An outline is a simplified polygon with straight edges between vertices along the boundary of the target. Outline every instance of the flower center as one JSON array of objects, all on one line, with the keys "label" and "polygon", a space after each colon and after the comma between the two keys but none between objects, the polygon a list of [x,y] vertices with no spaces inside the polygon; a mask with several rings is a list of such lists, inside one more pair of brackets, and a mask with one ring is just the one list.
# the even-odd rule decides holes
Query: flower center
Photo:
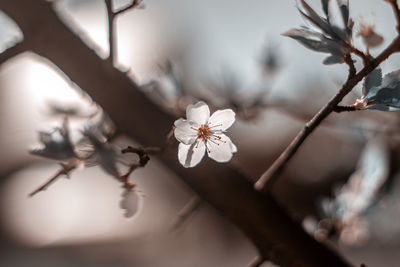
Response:
[{"label": "flower center", "polygon": [[203,140],[207,140],[211,136],[211,132],[212,133],[210,128],[208,127],[210,126],[205,125],[201,125],[201,127],[199,127],[197,134],[199,139]]}]

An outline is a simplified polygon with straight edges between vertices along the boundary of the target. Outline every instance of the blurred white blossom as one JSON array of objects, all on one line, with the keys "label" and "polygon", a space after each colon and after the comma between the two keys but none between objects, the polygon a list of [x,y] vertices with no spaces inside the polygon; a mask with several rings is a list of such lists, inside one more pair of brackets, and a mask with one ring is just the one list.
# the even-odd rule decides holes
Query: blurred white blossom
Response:
[{"label": "blurred white blossom", "polygon": [[202,160],[206,150],[209,157],[218,162],[227,162],[232,158],[233,153],[237,152],[237,148],[232,142],[229,137],[224,134],[229,127],[235,122],[235,112],[230,109],[219,110],[215,112],[210,116],[210,111],[208,105],[202,101],[192,105],[188,105],[186,112],[187,118],[186,120],[182,119],[176,120],[174,124],[176,128],[174,132],[176,139],[180,142],[179,146],[178,157],[181,164],[185,167],[194,167]]},{"label": "blurred white blossom", "polygon": [[128,218],[129,218],[138,213],[140,206],[139,207],[140,202],[140,198],[136,191],[127,189],[121,194],[122,198],[120,202],[120,208],[124,210],[125,211],[124,216]]}]

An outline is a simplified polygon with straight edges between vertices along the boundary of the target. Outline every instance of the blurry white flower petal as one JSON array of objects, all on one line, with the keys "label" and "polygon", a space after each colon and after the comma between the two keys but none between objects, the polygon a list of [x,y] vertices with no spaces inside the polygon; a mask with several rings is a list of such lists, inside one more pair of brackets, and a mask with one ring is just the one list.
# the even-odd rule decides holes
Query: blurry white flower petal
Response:
[{"label": "blurry white flower petal", "polygon": [[192,167],[196,166],[202,159],[205,153],[205,145],[203,141],[199,141],[194,143],[190,145],[186,145],[182,143],[179,144],[178,153],[178,157],[179,161],[185,168]]},{"label": "blurry white flower petal", "polygon": [[225,109],[223,110],[219,110],[213,113],[209,119],[208,122],[209,127],[213,130],[223,130],[223,131],[227,129],[234,123],[235,119],[235,113],[233,110],[229,109]]},{"label": "blurry white flower petal", "polygon": [[176,127],[174,131],[175,138],[180,142],[181,142],[188,145],[194,143],[197,137],[197,130],[195,130],[199,127],[195,122],[179,119],[181,120],[176,120],[174,124]]},{"label": "blurry white flower petal", "polygon": [[207,146],[208,156],[218,162],[228,162],[232,157],[234,152],[238,151],[237,150],[236,146],[233,144],[229,137],[224,134],[219,134],[221,135],[214,136],[207,140]]},{"label": "blurry white flower petal", "polygon": [[187,106],[186,111],[187,118],[190,122],[191,121],[195,122],[200,125],[206,124],[210,116],[210,112],[209,108],[207,104],[201,101],[193,105],[192,104]]},{"label": "blurry white flower petal", "polygon": [[122,195],[122,198],[120,202],[120,207],[125,210],[125,212],[124,216],[128,218],[133,216],[134,215],[139,211],[140,203],[140,198],[138,194],[135,191],[131,190],[125,190]]}]

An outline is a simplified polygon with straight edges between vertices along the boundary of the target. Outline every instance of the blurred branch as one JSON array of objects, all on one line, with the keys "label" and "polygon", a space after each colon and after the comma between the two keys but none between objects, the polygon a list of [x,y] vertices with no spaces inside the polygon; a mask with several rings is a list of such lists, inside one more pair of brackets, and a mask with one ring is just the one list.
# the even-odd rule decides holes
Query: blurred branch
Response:
[{"label": "blurred branch", "polygon": [[113,9],[113,0],[105,0],[106,7],[107,11],[108,21],[108,31],[109,51],[109,55],[108,59],[112,66],[112,64],[116,61],[118,57],[117,36],[115,32],[116,30],[115,20],[116,16],[117,16],[129,10],[137,7],[141,4],[142,0],[133,0],[133,2],[127,6],[119,10],[114,12]]},{"label": "blurred branch", "polygon": [[181,209],[173,220],[171,224],[170,229],[173,231],[179,228],[183,223],[187,221],[190,216],[194,214],[195,210],[196,212],[200,206],[202,202],[202,200],[197,196],[193,196],[185,206]]},{"label": "blurred branch", "polygon": [[334,111],[337,106],[348,93],[365,77],[392,54],[399,51],[400,47],[400,38],[398,35],[385,50],[379,54],[377,58],[371,60],[366,64],[362,70],[355,74],[354,64],[350,62],[351,58],[346,60],[349,65],[349,75],[347,80],[339,91],[316,115],[308,122],[304,126],[289,145],[274,162],[261,176],[255,185],[256,189],[262,192],[266,192],[270,190],[276,181],[278,177],[306,139],[320,124],[324,120]]},{"label": "blurred branch", "polygon": [[[144,145],[154,145],[161,146],[165,145],[165,136],[169,131],[175,118],[163,112],[161,108],[148,99],[135,83],[122,72],[114,68],[107,62],[98,57],[96,53],[85,45],[81,39],[77,36],[59,19],[50,2],[35,0],[3,0],[0,4],[0,8],[18,24],[26,37],[27,44],[32,51],[48,59],[65,72],[68,77],[82,88],[98,103],[103,107],[117,125],[119,132],[124,133]],[[311,237],[288,214],[275,200],[271,194],[262,194],[254,189],[249,179],[227,165],[221,165],[210,160],[206,160],[194,169],[183,168],[177,160],[176,149],[164,151],[158,158],[172,171],[192,188],[199,196],[217,209],[228,219],[246,234],[264,257],[282,266],[307,266],[344,267],[350,265],[336,253]],[[278,251],[271,253],[271,249],[279,247]]]},{"label": "blurred branch", "polygon": [[19,54],[26,51],[27,50],[27,46],[25,45],[24,41],[22,41],[7,49],[1,53],[0,54],[0,65],[6,62],[6,61]]},{"label": "blurred branch", "polygon": [[155,147],[141,148],[137,148],[129,146],[128,147],[124,149],[121,151],[123,154],[128,153],[133,153],[137,154],[139,158],[139,162],[137,163],[132,163],[128,170],[126,174],[120,177],[123,183],[124,183],[124,187],[128,189],[132,188],[134,185],[129,182],[129,177],[132,173],[134,171],[138,168],[143,167],[145,167],[150,159],[149,155],[155,155],[161,153],[161,148]]},{"label": "blurred branch", "polygon": [[60,169],[50,178],[45,183],[35,190],[29,194],[29,197],[32,197],[38,193],[42,191],[44,191],[59,178],[64,175],[67,177],[68,177],[69,173],[77,167],[76,162],[74,161],[72,161],[67,164],[61,164],[62,168]]},{"label": "blurred branch", "polygon": [[107,11],[108,21],[108,35],[109,51],[109,55],[108,59],[111,65],[112,65],[117,58],[117,49],[116,51],[117,42],[115,33],[115,25],[114,20],[115,22],[115,16],[116,16],[112,9],[112,0],[105,0],[106,7]]}]

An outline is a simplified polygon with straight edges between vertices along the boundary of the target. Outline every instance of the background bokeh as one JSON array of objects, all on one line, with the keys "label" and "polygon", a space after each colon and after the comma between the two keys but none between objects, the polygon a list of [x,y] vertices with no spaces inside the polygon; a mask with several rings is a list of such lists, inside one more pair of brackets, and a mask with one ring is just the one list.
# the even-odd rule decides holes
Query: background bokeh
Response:
[{"label": "background bokeh", "polygon": [[[152,158],[148,166],[133,173],[132,180],[140,187],[141,211],[131,219],[125,219],[119,205],[121,191],[118,183],[98,167],[75,171],[69,179],[62,179],[45,191],[30,199],[28,194],[59,169],[56,163],[30,155],[27,151],[38,144],[38,131],[47,130],[62,123],[62,118],[49,114],[49,103],[79,106],[83,112],[90,113],[92,108],[87,98],[51,63],[28,51],[0,65],[0,266],[244,266],[257,254],[254,246],[233,225],[204,202],[179,229],[171,230],[171,224],[183,207],[195,194],[166,168]],[[229,134],[240,149],[231,163],[253,179],[257,178],[279,154],[302,126],[334,93],[346,79],[347,69],[344,65],[324,66],[321,62],[324,56],[305,48],[280,34],[305,22],[297,12],[295,1],[249,0],[212,0],[198,1],[176,0],[144,0],[145,8],[129,11],[117,18],[118,66],[141,85],[155,79],[162,84],[171,99],[173,90],[161,67],[169,59],[189,95],[215,102],[214,106],[222,105],[221,96],[210,90],[234,84],[241,101],[263,90],[269,90],[264,96],[269,105],[253,119],[238,119]],[[318,215],[320,199],[329,195],[352,174],[370,133],[362,129],[359,124],[376,126],[398,122],[398,115],[369,111],[362,114],[334,114],[307,141],[277,184],[276,196],[298,220]],[[373,207],[367,211],[365,217],[369,224],[367,240],[356,244],[332,243],[353,263],[366,262],[368,267],[398,266],[400,242],[400,185],[395,172]],[[55,8],[63,19],[102,59],[108,56],[106,8],[102,0],[59,0]],[[376,31],[385,37],[384,45],[370,52],[375,56],[395,35],[395,21],[389,6],[382,1],[351,0],[350,5],[351,16],[356,20],[355,33],[362,21],[376,24]],[[0,13],[0,50],[4,50],[23,37],[17,27],[4,13]],[[271,50],[278,63],[275,73],[265,73],[264,61],[266,52]],[[398,69],[400,56],[396,55],[381,65],[384,73]],[[133,139],[119,138],[118,143],[121,147],[136,143]],[[358,86],[346,101],[351,104],[361,91]],[[71,127],[76,130],[82,125],[82,119],[71,119]],[[320,1],[307,1],[320,12]],[[390,163],[396,165],[397,155],[394,148]],[[115,1],[116,8],[126,5],[130,1]],[[355,45],[361,49],[365,48],[361,40],[355,38]],[[393,138],[392,147],[397,148],[397,139]]]}]

